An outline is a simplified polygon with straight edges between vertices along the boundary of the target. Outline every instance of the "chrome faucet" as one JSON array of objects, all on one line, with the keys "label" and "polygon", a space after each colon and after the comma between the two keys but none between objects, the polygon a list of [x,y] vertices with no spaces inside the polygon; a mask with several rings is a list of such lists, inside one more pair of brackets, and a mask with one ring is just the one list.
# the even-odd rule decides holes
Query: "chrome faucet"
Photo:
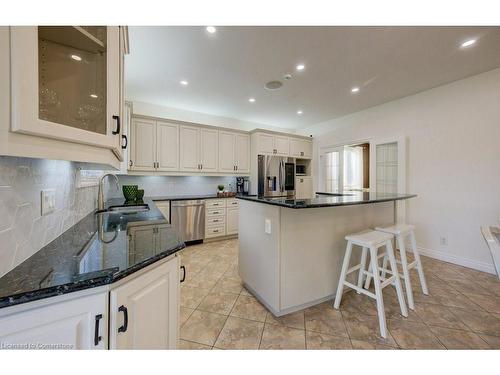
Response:
[{"label": "chrome faucet", "polygon": [[120,188],[118,177],[114,174],[110,173],[107,173],[102,176],[99,181],[98,200],[98,209],[99,211],[104,210],[104,189],[103,184],[104,186],[104,180],[107,176],[111,176],[114,177],[118,192]]}]

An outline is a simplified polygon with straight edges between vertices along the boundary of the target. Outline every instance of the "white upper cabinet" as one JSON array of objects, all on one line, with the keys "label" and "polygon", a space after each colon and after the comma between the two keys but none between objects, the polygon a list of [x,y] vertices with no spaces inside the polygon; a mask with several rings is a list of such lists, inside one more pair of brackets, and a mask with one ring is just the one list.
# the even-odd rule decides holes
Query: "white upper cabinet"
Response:
[{"label": "white upper cabinet", "polygon": [[131,156],[130,169],[140,171],[154,171],[156,159],[156,122],[152,120],[134,118],[131,123],[130,135],[131,139]]},{"label": "white upper cabinet", "polygon": [[110,349],[176,349],[178,340],[178,321],[180,288],[179,277],[179,257],[175,257],[142,275],[110,291],[110,324],[109,328],[110,342]]},{"label": "white upper cabinet", "polygon": [[180,132],[180,170],[183,171],[196,172],[200,172],[200,130],[198,127],[181,125],[179,130]]},{"label": "white upper cabinet", "polygon": [[312,141],[306,140],[304,139],[290,138],[290,154],[292,157],[308,159],[312,158]]},{"label": "white upper cabinet", "polygon": [[235,139],[235,158],[236,170],[237,174],[241,174],[246,173],[247,175],[250,171],[250,136],[246,134],[236,134]]},{"label": "white upper cabinet", "polygon": [[47,345],[47,349],[51,349],[50,345],[59,344],[65,349],[108,349],[108,292],[101,293],[62,301],[5,316],[0,318],[0,342],[6,346],[10,344],[15,345],[32,345],[36,349],[40,349]]},{"label": "white upper cabinet", "polygon": [[312,177],[308,176],[302,176],[300,177],[296,177],[296,182],[295,193],[296,199],[309,199],[313,197]]},{"label": "white upper cabinet", "polygon": [[236,135],[233,133],[225,131],[219,131],[219,172],[234,173],[235,171],[235,141]]},{"label": "white upper cabinet", "polygon": [[93,26],[86,27],[72,26],[42,26],[38,27],[11,27],[11,55],[12,131],[49,138],[111,149],[120,160],[122,152],[120,86],[120,34],[119,27]]},{"label": "white upper cabinet", "polygon": [[257,150],[258,154],[274,154],[275,152],[274,135],[270,134],[263,134],[261,133],[257,135]]},{"label": "white upper cabinet", "polygon": [[220,130],[219,133],[219,172],[239,174],[248,174],[250,169],[250,136],[246,134],[229,132]]},{"label": "white upper cabinet", "polygon": [[200,172],[217,172],[218,168],[218,141],[219,143],[218,135],[219,131],[217,130],[201,128],[200,131]]},{"label": "white upper cabinet", "polygon": [[275,152],[277,155],[288,156],[290,152],[290,140],[288,137],[284,136],[275,136],[274,139],[274,144]]},{"label": "white upper cabinet", "polygon": [[177,171],[179,168],[179,125],[158,121],[156,130],[157,134],[156,138],[157,162],[157,170],[162,171]]}]

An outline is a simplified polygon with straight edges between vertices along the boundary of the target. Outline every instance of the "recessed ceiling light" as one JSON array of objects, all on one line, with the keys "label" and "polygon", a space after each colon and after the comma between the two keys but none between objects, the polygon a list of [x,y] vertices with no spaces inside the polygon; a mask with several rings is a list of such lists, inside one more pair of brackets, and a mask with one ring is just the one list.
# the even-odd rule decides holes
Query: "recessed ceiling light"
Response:
[{"label": "recessed ceiling light", "polygon": [[77,61],[81,61],[83,59],[79,56],[74,54],[70,56],[73,60]]},{"label": "recessed ceiling light", "polygon": [[255,98],[252,97],[248,99],[249,102],[254,103],[256,101]]},{"label": "recessed ceiling light", "polygon": [[358,87],[353,87],[351,90],[352,93],[355,93],[359,92],[360,88]]},{"label": "recessed ceiling light", "polygon": [[94,94],[90,94],[90,97],[94,98],[98,98],[98,95]]},{"label": "recessed ceiling light", "polygon": [[296,69],[297,71],[301,71],[305,69],[305,65],[303,64],[298,64],[297,66],[296,64]]},{"label": "recessed ceiling light", "polygon": [[213,34],[217,31],[216,28],[217,27],[211,26],[207,26],[206,29],[207,32],[211,34]]},{"label": "recessed ceiling light", "polygon": [[461,48],[465,48],[469,47],[473,45],[477,42],[477,39],[470,39],[466,41],[465,41],[461,44]]},{"label": "recessed ceiling light", "polygon": [[189,84],[188,81],[184,80],[181,80],[180,83],[181,85],[186,86]]},{"label": "recessed ceiling light", "polygon": [[302,115],[303,113],[303,111],[302,110],[298,110],[297,113],[298,115]]}]

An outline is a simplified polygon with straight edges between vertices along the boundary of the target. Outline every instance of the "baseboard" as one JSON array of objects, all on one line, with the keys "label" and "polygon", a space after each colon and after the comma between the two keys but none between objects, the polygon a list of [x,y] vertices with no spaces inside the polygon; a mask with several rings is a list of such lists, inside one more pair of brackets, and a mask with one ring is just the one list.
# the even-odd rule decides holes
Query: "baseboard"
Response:
[{"label": "baseboard", "polygon": [[450,253],[441,251],[424,248],[419,246],[418,248],[421,255],[447,262],[461,266],[474,269],[492,274],[496,274],[495,270],[494,265],[489,263],[473,260],[455,255]]}]

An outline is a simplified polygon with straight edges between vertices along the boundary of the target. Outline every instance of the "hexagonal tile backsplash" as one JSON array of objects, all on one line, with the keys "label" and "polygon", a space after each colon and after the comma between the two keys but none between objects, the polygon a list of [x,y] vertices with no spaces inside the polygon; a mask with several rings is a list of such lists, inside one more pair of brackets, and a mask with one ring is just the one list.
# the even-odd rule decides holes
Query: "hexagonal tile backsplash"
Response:
[{"label": "hexagonal tile backsplash", "polygon": [[[8,157],[0,156],[0,277],[19,264],[80,220],[97,207],[97,186],[80,188],[76,187],[77,170],[74,163],[63,161]],[[41,217],[41,189],[50,189],[56,190],[56,210],[50,214]]]}]

